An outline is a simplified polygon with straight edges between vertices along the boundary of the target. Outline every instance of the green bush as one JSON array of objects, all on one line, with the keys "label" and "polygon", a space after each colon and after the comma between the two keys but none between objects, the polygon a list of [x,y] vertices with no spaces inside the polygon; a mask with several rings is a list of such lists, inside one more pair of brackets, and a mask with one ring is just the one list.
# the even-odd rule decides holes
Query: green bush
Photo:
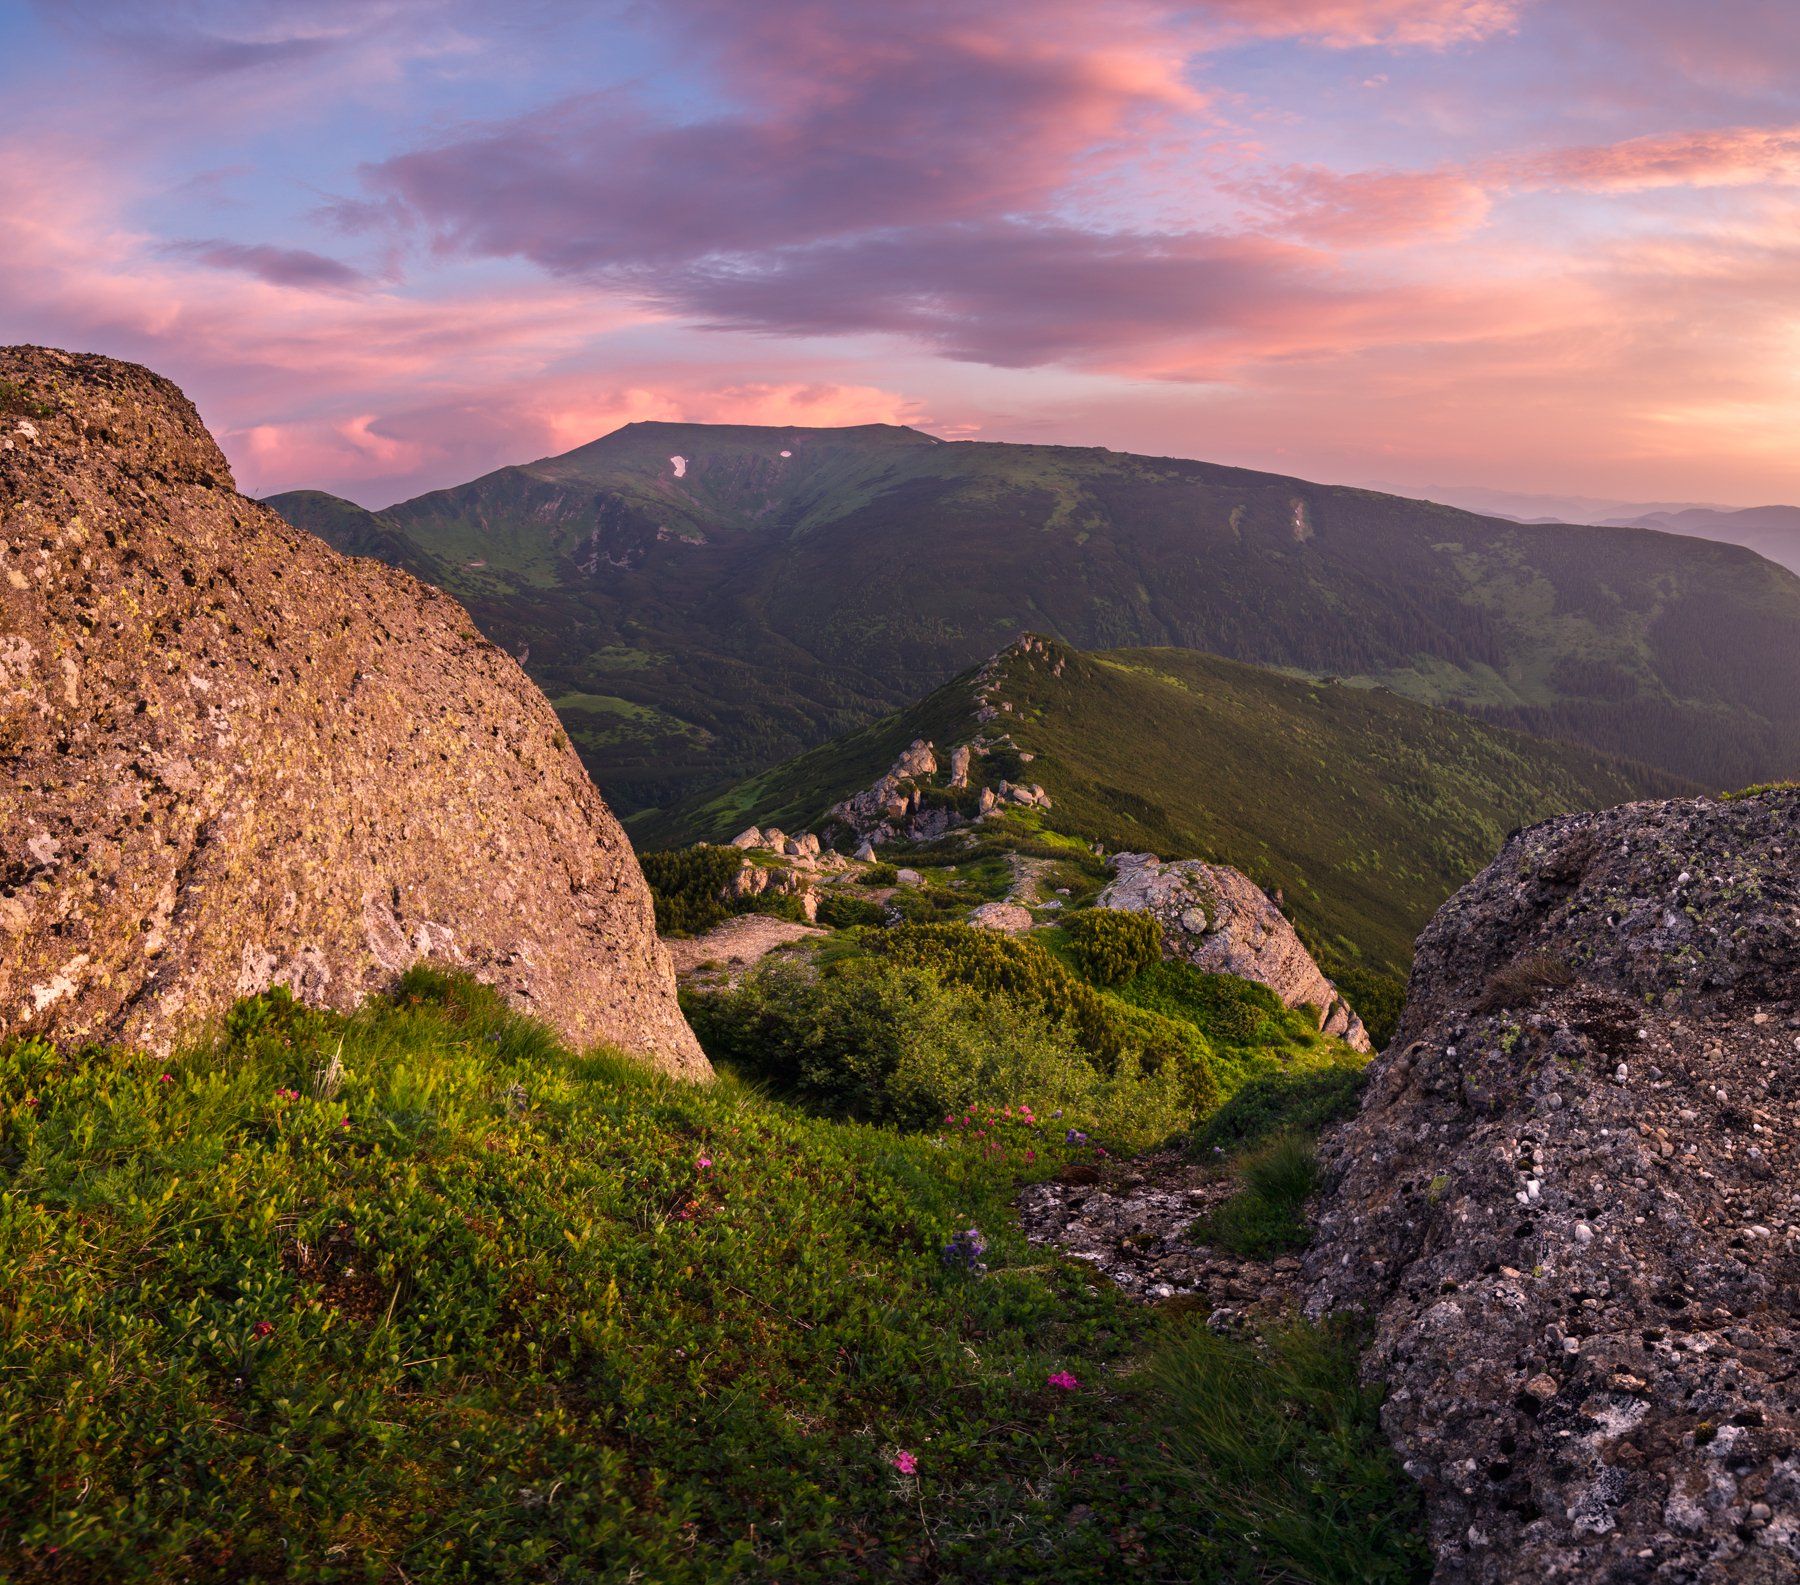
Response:
[{"label": "green bush", "polygon": [[1154,962],[1116,990],[1118,995],[1137,1006],[1194,1024],[1215,1044],[1242,1047],[1279,1045],[1291,1038],[1309,1038],[1315,1026],[1302,1015],[1286,1008],[1272,990],[1258,982],[1229,975],[1205,972],[1184,961]]},{"label": "green bush", "polygon": [[1155,1012],[1122,1003],[1078,979],[1040,943],[962,925],[928,924],[897,927],[872,940],[870,949],[902,962],[931,968],[944,979],[989,994],[997,994],[1065,1029],[1104,1073],[1127,1063],[1149,1074],[1171,1065],[1178,1071],[1198,1114],[1217,1104],[1219,1089],[1209,1046],[1198,1029]]},{"label": "green bush", "polygon": [[1110,987],[1133,978],[1161,960],[1162,936],[1161,924],[1152,914],[1111,909],[1090,909],[1073,914],[1063,927],[1078,968],[1093,983]]},{"label": "green bush", "polygon": [[666,935],[697,935],[705,932],[739,910],[726,892],[742,866],[742,855],[736,848],[699,845],[684,849],[641,853],[640,864],[652,892],[658,933]]},{"label": "green bush", "polygon": [[879,926],[886,920],[886,911],[882,905],[873,901],[833,891],[821,894],[817,914],[817,921],[832,928],[845,929],[861,926]]},{"label": "green bush", "polygon": [[1193,1230],[1196,1240],[1242,1255],[1262,1257],[1305,1247],[1308,1236],[1303,1207],[1317,1186],[1318,1176],[1315,1139],[1297,1132],[1285,1131],[1272,1136],[1240,1158],[1236,1165],[1241,1187]]},{"label": "green bush", "polygon": [[1362,1020],[1371,1042],[1376,1050],[1384,1049],[1394,1034],[1404,1002],[1406,983],[1399,976],[1354,966],[1338,965],[1332,975],[1339,989]]},{"label": "green bush", "polygon": [[1131,1055],[1102,1070],[1078,1044],[1070,1028],[1003,992],[947,983],[931,968],[873,955],[849,960],[820,975],[801,965],[767,962],[733,990],[690,994],[683,1003],[703,1047],[714,1060],[834,1116],[912,1128],[930,1127],[972,1105],[1028,1103],[1040,1113],[1060,1108],[1126,1145],[1158,1144],[1195,1117],[1193,1089],[1174,1062],[1147,1069]]},{"label": "green bush", "polygon": [[898,868],[894,864],[883,861],[871,862],[858,878],[858,884],[870,887],[896,886],[898,879]]}]

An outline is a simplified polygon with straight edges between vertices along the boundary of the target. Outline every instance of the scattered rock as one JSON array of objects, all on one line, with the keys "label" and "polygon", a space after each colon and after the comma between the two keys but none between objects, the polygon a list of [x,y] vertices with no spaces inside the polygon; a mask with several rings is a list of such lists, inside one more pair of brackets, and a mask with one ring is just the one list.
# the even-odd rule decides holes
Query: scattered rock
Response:
[{"label": "scattered rock", "polygon": [[0,757],[0,1037],[25,1030],[164,1048],[241,997],[283,983],[305,1002],[348,1009],[421,958],[469,970],[579,1044],[610,1040],[684,1076],[711,1071],[676,1005],[670,961],[654,935],[650,897],[633,854],[542,695],[451,598],[373,560],[346,558],[234,491],[228,463],[176,387],[132,364],[26,347],[0,350],[0,372],[51,406],[35,445],[0,452]]}]

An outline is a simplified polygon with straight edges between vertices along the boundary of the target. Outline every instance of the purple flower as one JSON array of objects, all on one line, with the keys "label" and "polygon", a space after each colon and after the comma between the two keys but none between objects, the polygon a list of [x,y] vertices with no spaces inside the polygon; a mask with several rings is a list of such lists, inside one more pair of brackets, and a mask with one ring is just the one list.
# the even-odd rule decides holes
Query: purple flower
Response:
[{"label": "purple flower", "polygon": [[1066,1371],[1058,1371],[1047,1376],[1046,1381],[1047,1386],[1063,1391],[1074,1391],[1078,1389],[1080,1384],[1078,1378]]},{"label": "purple flower", "polygon": [[1067,1143],[1071,1145],[1087,1144],[1089,1136],[1085,1132],[1072,1128],[1067,1131],[1065,1138]]},{"label": "purple flower", "polygon": [[977,1228],[970,1227],[953,1235],[942,1247],[941,1257],[945,1265],[962,1268],[974,1274],[985,1272],[987,1268],[984,1258],[986,1247],[985,1241]]}]

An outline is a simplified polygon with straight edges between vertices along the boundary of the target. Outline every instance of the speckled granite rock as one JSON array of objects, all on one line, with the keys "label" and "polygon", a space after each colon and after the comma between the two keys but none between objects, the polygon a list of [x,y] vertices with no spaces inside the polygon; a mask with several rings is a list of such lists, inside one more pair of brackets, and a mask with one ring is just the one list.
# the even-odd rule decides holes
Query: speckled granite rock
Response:
[{"label": "speckled granite rock", "polygon": [[1097,899],[1100,907],[1151,913],[1162,924],[1165,952],[1209,972],[1229,974],[1266,984],[1289,1008],[1308,1004],[1318,1011],[1321,1027],[1362,1052],[1371,1046],[1360,1018],[1319,968],[1284,915],[1266,893],[1239,870],[1194,860],[1164,863],[1151,854],[1127,853],[1113,859],[1115,878]]},{"label": "speckled granite rock", "polygon": [[1445,904],[1421,938],[1398,1037],[1375,1063],[1358,1117],[1326,1136],[1317,1239],[1305,1262],[1311,1312],[1361,1307],[1376,1323],[1367,1367],[1389,1386],[1383,1424],[1426,1494],[1440,1582],[1767,1582],[1800,1579],[1800,1006],[1800,790],[1732,800],[1653,803],[1558,819],[1514,836],[1491,867]]},{"label": "speckled granite rock", "polygon": [[679,1074],[704,1077],[710,1068],[676,1007],[672,971],[654,932],[650,897],[632,852],[538,691],[452,599],[374,561],[346,559],[235,492],[226,461],[179,390],[146,370],[101,358],[16,347],[0,351],[0,377],[16,391],[0,421],[0,1036],[25,1029],[162,1046],[239,996],[284,982],[309,1002],[347,1008],[421,957],[465,967],[578,1042],[613,1041]]}]

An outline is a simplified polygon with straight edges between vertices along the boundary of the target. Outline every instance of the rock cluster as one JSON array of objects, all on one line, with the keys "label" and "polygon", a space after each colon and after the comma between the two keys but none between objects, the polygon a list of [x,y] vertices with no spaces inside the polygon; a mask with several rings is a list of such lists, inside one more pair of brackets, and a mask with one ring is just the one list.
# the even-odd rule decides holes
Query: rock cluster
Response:
[{"label": "rock cluster", "polygon": [[1363,1309],[1374,1323],[1368,1370],[1388,1385],[1383,1424],[1426,1496],[1441,1582],[1776,1582],[1800,1577],[1800,1096],[1800,789],[1735,799],[1643,804],[1555,820],[1513,836],[1492,866],[1445,904],[1421,938],[1400,1033],[1375,1065],[1358,1117],[1326,1137],[1317,1240],[1306,1261],[1309,1310]]},{"label": "rock cluster", "polygon": [[672,969],[654,933],[650,898],[632,851],[539,692],[450,598],[374,561],[348,559],[236,493],[226,461],[179,390],[146,370],[105,359],[17,347],[0,351],[0,374],[30,408],[0,417],[0,1032],[165,1046],[239,997],[282,982],[307,1002],[347,1008],[421,957],[470,970],[577,1042],[614,1041],[677,1073],[703,1077],[710,1068],[676,1007]]},{"label": "rock cluster", "polygon": [[1280,909],[1263,890],[1237,869],[1193,860],[1164,863],[1151,854],[1126,853],[1112,859],[1115,878],[1099,896],[1097,907],[1152,913],[1162,925],[1165,953],[1209,972],[1233,975],[1267,985],[1288,1007],[1311,1006],[1318,1014],[1321,1029],[1363,1052],[1371,1046],[1360,1019],[1319,968]]}]

